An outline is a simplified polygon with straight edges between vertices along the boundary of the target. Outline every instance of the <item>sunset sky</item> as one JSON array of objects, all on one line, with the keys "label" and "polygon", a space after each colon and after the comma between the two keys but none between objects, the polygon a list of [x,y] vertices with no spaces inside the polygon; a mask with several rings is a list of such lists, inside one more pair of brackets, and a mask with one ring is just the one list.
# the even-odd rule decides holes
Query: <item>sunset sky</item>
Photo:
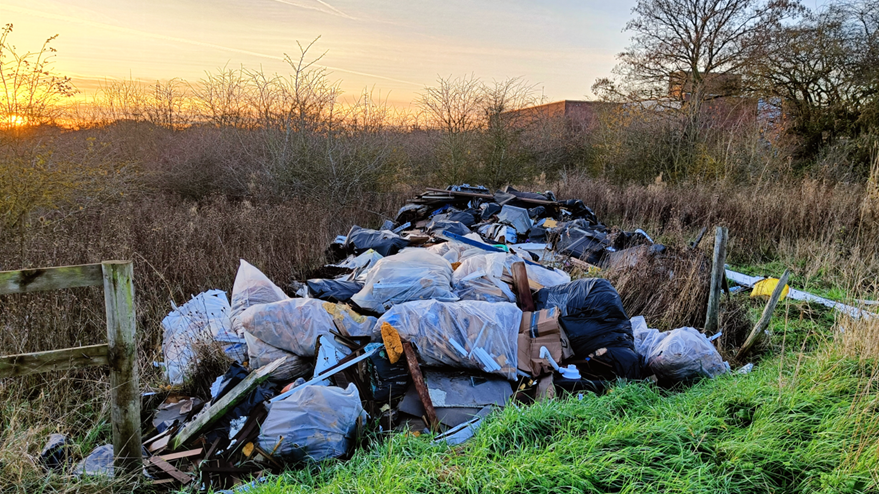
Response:
[{"label": "sunset sky", "polygon": [[346,97],[352,98],[368,86],[397,106],[408,106],[418,92],[441,76],[473,74],[487,80],[518,76],[536,85],[549,100],[590,98],[590,87],[596,78],[608,75],[615,64],[615,55],[626,46],[628,35],[621,32],[636,0],[528,1],[444,1],[243,0],[0,0],[0,24],[13,23],[12,42],[21,50],[35,50],[49,35],[61,35],[53,44],[58,50],[56,71],[71,76],[83,95],[90,95],[101,81],[131,77],[146,82],[177,77],[193,82],[221,66],[261,68],[268,72],[287,73],[283,53],[298,54],[296,41],[307,43],[321,35],[313,53],[327,52],[321,63],[332,70],[332,79],[341,80]]}]

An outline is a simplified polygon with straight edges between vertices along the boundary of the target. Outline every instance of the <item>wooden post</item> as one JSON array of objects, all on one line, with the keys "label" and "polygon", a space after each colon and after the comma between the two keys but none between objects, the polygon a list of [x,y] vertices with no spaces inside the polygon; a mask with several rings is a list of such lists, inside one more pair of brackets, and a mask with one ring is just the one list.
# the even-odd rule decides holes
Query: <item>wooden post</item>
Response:
[{"label": "wooden post", "polygon": [[725,274],[725,263],[728,235],[728,231],[726,227],[717,227],[716,230],[709,296],[704,332],[710,335],[716,333],[718,329],[718,316],[722,285]]},{"label": "wooden post", "polygon": [[737,360],[739,360],[750,351],[753,345],[757,343],[762,336],[770,321],[776,305],[787,282],[789,277],[789,270],[786,269],[779,281],[767,303],[761,316],[757,323],[736,355]]},{"label": "wooden post", "polygon": [[141,399],[138,379],[136,341],[136,322],[134,298],[133,269],[131,261],[108,261],[102,263],[102,267],[107,323],[108,349],[108,358],[110,371],[111,416],[114,453],[114,466],[121,474],[138,474],[142,467],[142,442],[140,426]]},{"label": "wooden post", "polygon": [[424,408],[428,427],[433,431],[439,430],[439,422],[429,394],[429,392],[420,369],[415,352],[411,345],[408,341],[403,341],[402,344],[406,358],[410,374],[417,392]]}]

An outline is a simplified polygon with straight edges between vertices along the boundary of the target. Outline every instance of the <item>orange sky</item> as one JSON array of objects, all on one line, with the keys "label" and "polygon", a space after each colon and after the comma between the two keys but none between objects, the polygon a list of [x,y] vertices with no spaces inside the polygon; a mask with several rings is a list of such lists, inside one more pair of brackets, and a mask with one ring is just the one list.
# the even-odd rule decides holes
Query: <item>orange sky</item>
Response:
[{"label": "orange sky", "polygon": [[332,78],[341,80],[346,97],[353,98],[366,87],[373,87],[396,106],[406,107],[426,85],[432,85],[438,76],[473,74],[487,80],[519,76],[536,85],[549,100],[591,98],[590,87],[597,77],[608,76],[615,63],[614,55],[625,47],[628,37],[621,32],[634,1],[433,1],[249,0],[140,0],[0,0],[0,24],[13,23],[12,42],[21,50],[36,50],[47,36],[61,34],[53,46],[57,47],[56,70],[71,77],[84,95],[90,95],[101,81],[131,77],[146,82],[181,77],[193,83],[207,72],[222,66],[260,68],[268,72],[288,73],[282,60],[283,53],[297,54],[296,40],[306,43],[321,35],[315,53],[327,52],[321,62],[332,70]]}]

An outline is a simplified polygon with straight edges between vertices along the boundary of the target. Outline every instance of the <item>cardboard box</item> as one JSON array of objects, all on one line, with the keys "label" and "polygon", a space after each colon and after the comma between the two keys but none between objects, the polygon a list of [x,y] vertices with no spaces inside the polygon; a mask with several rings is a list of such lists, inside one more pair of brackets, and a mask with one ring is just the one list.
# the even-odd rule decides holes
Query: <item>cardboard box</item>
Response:
[{"label": "cardboard box", "polygon": [[533,312],[524,312],[518,336],[518,369],[535,377],[548,373],[552,373],[553,369],[547,360],[540,358],[540,347],[546,346],[554,360],[559,363],[573,355],[567,338],[559,324],[558,318],[560,314],[558,309],[554,308]]}]

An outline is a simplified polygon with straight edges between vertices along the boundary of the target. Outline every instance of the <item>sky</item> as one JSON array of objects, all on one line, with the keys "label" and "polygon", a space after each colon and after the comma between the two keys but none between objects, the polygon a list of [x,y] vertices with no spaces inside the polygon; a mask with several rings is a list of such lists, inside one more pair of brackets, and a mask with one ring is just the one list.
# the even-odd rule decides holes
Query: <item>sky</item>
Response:
[{"label": "sky", "polygon": [[60,35],[52,44],[57,50],[55,71],[71,77],[84,98],[90,96],[102,82],[130,78],[148,83],[177,77],[193,82],[222,67],[261,69],[269,73],[290,74],[283,60],[284,54],[298,55],[297,40],[305,45],[320,36],[309,54],[325,54],[319,63],[331,71],[331,79],[340,81],[345,97],[352,99],[368,88],[394,106],[407,107],[426,86],[434,85],[438,77],[473,75],[487,81],[518,77],[534,85],[549,101],[593,98],[590,88],[597,77],[608,77],[629,37],[622,31],[635,0],[528,1],[524,0],[402,0],[148,0],[0,0],[0,24],[14,24],[10,40],[20,50],[36,51],[48,36]]}]

